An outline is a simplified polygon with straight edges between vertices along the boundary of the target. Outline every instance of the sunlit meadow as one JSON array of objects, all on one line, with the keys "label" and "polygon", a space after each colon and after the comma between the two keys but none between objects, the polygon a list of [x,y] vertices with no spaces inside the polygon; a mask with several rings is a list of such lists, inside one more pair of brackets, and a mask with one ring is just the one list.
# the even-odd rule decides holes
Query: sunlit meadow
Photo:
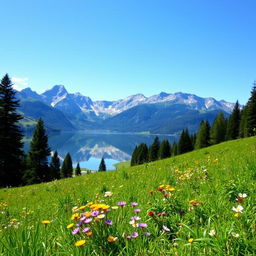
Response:
[{"label": "sunlit meadow", "polygon": [[11,189],[0,189],[0,255],[256,255],[256,204],[255,200],[256,190],[256,137],[245,139],[228,142],[172,158],[131,168],[127,167],[116,171],[91,174],[49,183]]}]

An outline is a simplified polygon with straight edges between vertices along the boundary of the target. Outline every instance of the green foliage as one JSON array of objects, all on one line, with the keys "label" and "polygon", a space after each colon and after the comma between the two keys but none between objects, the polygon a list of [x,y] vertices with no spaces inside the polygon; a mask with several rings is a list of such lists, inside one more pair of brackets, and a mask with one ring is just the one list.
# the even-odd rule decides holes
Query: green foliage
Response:
[{"label": "green foliage", "polygon": [[19,106],[19,101],[15,97],[15,92],[12,87],[12,83],[7,73],[2,79],[0,85],[0,187],[7,186],[16,186],[21,184],[22,160],[23,151],[22,150],[23,145],[22,140],[22,134],[20,129],[17,123],[23,118],[17,113],[17,109]]},{"label": "green foliage", "polygon": [[239,129],[239,137],[244,138],[244,137],[248,137],[248,122],[247,124],[248,116],[248,106],[246,106],[242,109],[241,114],[241,119]]},{"label": "green foliage", "polygon": [[237,101],[231,114],[228,120],[227,127],[226,139],[228,140],[237,139],[239,136],[239,131],[241,115],[238,101]]},{"label": "green foliage", "polygon": [[106,171],[106,166],[104,158],[102,157],[98,170],[99,172],[104,171]]},{"label": "green foliage", "polygon": [[130,162],[131,166],[137,165],[138,160],[137,159],[138,151],[138,147],[136,146],[133,151],[131,158],[131,164]]},{"label": "green foliage", "polygon": [[50,168],[50,176],[51,180],[60,179],[60,162],[57,151],[55,151],[54,154],[51,159]]},{"label": "green foliage", "polygon": [[256,83],[255,81],[251,92],[251,96],[247,104],[248,109],[247,110],[247,126],[248,136],[252,136],[256,135]]},{"label": "green foliage", "polygon": [[61,171],[61,178],[65,178],[72,177],[73,173],[72,161],[71,157],[69,153],[67,153],[62,164]]},{"label": "green foliage", "polygon": [[78,162],[75,170],[75,176],[80,176],[81,174],[81,169],[79,164]]},{"label": "green foliage", "polygon": [[159,138],[156,136],[153,143],[149,148],[148,153],[148,160],[149,162],[156,161],[159,157],[159,151],[160,145]]},{"label": "green foliage", "polygon": [[195,148],[198,149],[202,148],[207,147],[210,145],[210,126],[208,121],[202,121],[199,128],[196,138]]},{"label": "green foliage", "polygon": [[27,158],[27,169],[23,177],[23,182],[26,184],[38,183],[48,181],[50,180],[50,174],[48,166],[48,155],[49,157],[51,151],[48,145],[48,138],[45,131],[43,119],[39,118],[30,144],[30,147]]},{"label": "green foliage", "polygon": [[221,142],[225,141],[226,136],[226,132],[227,122],[224,116],[223,112],[220,112],[215,119],[211,128],[210,134],[211,144],[217,144]]},{"label": "green foliage", "polygon": [[170,145],[168,140],[163,140],[160,145],[159,152],[159,159],[162,159],[167,158],[171,156],[171,150]]},{"label": "green foliage", "polygon": [[179,141],[178,146],[178,153],[181,154],[192,151],[193,149],[193,147],[189,133],[187,129],[186,129],[182,131]]}]

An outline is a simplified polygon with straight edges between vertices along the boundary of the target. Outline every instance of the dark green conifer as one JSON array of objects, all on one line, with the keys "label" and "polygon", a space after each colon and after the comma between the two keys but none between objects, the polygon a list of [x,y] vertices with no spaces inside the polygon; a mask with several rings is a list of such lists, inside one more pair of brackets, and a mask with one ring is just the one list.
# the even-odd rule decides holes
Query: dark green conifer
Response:
[{"label": "dark green conifer", "polygon": [[210,126],[208,121],[202,121],[198,130],[198,132],[196,138],[195,149],[199,149],[201,148],[208,147],[210,144]]},{"label": "dark green conifer", "polygon": [[2,79],[0,85],[0,187],[9,186],[16,186],[21,184],[22,170],[22,160],[23,152],[22,133],[18,124],[18,123],[23,117],[17,113],[17,109],[19,105],[19,101],[15,98],[15,92],[12,87],[12,83],[7,73]]},{"label": "dark green conifer", "polygon": [[237,139],[239,136],[240,118],[241,120],[239,104],[238,101],[237,101],[231,114],[229,117],[227,124],[226,140],[230,140]]},{"label": "dark green conifer", "polygon": [[223,112],[220,112],[215,119],[212,126],[210,133],[210,141],[212,145],[217,144],[221,142],[225,141],[226,135],[226,128],[227,122],[224,116]]},{"label": "dark green conifer", "polygon": [[186,129],[182,131],[179,141],[178,146],[178,154],[181,154],[192,151],[193,149],[193,147],[189,133],[187,129]]},{"label": "dark green conifer", "polygon": [[256,135],[256,82],[255,80],[251,93],[251,95],[248,101],[247,106],[247,130],[248,136],[252,136]]},{"label": "dark green conifer", "polygon": [[80,176],[81,175],[81,171],[79,163],[78,162],[75,170],[75,176]]},{"label": "dark green conifer", "polygon": [[241,113],[241,117],[239,129],[239,137],[241,138],[248,137],[247,121],[248,113],[248,107],[247,105],[242,109]]},{"label": "dark green conifer", "polygon": [[138,147],[136,146],[133,151],[131,159],[131,166],[133,166],[137,165],[137,159],[138,151]]},{"label": "dark green conifer", "polygon": [[174,156],[178,155],[178,145],[175,141],[172,145],[171,150],[171,155]]},{"label": "dark green conifer", "polygon": [[23,178],[25,183],[28,184],[43,182],[50,180],[50,174],[48,164],[48,155],[49,157],[51,151],[48,145],[48,138],[45,131],[43,119],[39,118],[33,134],[32,140],[30,144],[30,147],[27,158],[27,169]]},{"label": "dark green conifer", "polygon": [[67,153],[64,159],[61,169],[61,178],[65,178],[72,177],[73,173],[73,170],[72,161],[71,157],[69,153]]},{"label": "dark green conifer", "polygon": [[159,159],[162,159],[170,157],[171,155],[170,145],[168,140],[163,140],[160,145],[159,154]]},{"label": "dark green conifer", "polygon": [[54,154],[51,159],[50,168],[50,172],[51,180],[60,179],[60,162],[57,151],[55,151]]},{"label": "dark green conifer", "polygon": [[105,162],[103,157],[102,157],[98,170],[99,171],[106,171],[106,167]]},{"label": "dark green conifer", "polygon": [[146,144],[144,143],[143,143],[139,145],[137,151],[137,165],[142,164],[148,162],[148,148]]},{"label": "dark green conifer", "polygon": [[160,145],[159,138],[156,136],[153,143],[149,148],[148,159],[149,162],[154,161],[156,161],[157,160],[159,155],[159,151]]}]

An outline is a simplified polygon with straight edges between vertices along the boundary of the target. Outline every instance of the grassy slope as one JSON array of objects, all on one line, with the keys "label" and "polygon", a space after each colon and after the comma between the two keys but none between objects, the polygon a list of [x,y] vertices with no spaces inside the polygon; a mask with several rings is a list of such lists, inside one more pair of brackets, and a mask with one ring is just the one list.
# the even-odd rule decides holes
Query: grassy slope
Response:
[{"label": "grassy slope", "polygon": [[[45,255],[89,255],[94,250],[96,255],[171,255],[177,253],[177,255],[254,255],[256,249],[255,244],[256,238],[255,234],[256,224],[255,218],[256,208],[255,199],[256,187],[255,183],[256,175],[256,138],[250,138],[242,140],[231,141],[176,157],[139,166],[111,172],[93,174],[49,183],[11,189],[0,189],[0,255]],[[87,239],[87,244],[82,248],[75,248],[73,243],[79,239],[74,236],[70,235],[70,231],[65,228],[71,221],[72,207],[84,205],[88,201],[103,199],[104,191],[112,191],[114,195],[110,198],[105,198],[105,202],[113,206],[119,201],[133,202],[137,201],[141,210],[141,221],[148,224],[147,230],[153,234],[148,239],[140,237],[131,241],[122,238],[122,234],[132,232],[133,228],[129,224],[129,218],[133,215],[132,210],[127,206],[114,212],[111,217],[115,223],[109,232],[120,239],[114,243],[106,242],[107,231],[100,236],[96,231],[94,236]],[[243,203],[244,211],[240,218],[235,218],[231,207],[239,205],[234,201],[240,192],[249,194]],[[172,197],[165,202],[157,187],[162,184],[169,184],[175,187]],[[157,213],[165,211],[168,216],[160,218],[153,218],[146,215],[151,210]],[[47,228],[40,222],[45,219],[54,220]],[[200,203],[191,209],[189,201],[194,199]],[[163,224],[170,228],[171,232],[164,233],[161,229]],[[213,229],[218,233],[213,238],[207,234]],[[240,234],[238,238],[232,237],[232,232]],[[147,192],[151,189],[156,191],[152,196]],[[188,243],[189,237],[194,239],[192,244]],[[13,222],[11,218],[16,218],[18,222]],[[190,180],[185,178],[191,176]]]}]

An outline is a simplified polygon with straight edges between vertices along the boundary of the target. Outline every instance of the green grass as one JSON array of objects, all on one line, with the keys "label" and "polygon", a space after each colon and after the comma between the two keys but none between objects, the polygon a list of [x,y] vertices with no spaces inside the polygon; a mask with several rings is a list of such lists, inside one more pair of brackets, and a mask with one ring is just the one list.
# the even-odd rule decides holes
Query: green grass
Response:
[{"label": "green grass", "polygon": [[[49,183],[18,188],[0,189],[0,255],[129,255],[252,255],[256,255],[256,217],[256,205],[255,201],[256,187],[256,137],[228,142],[168,159],[130,168],[124,168],[116,171],[96,173]],[[85,205],[89,202],[100,203],[116,206],[119,201],[126,201],[127,205],[116,210],[111,208],[110,212],[105,213],[113,222],[112,226],[104,225],[104,220],[94,221],[89,225],[94,235],[88,236],[83,233],[73,235],[66,225],[78,222],[70,219],[73,213],[71,208]],[[130,205],[134,201],[138,202],[138,207],[142,211],[136,214],[141,217],[140,223],[146,223],[148,227],[144,229],[129,224],[130,217],[136,215]],[[240,204],[244,209],[239,216],[234,216],[233,208]],[[248,195],[242,204],[235,201],[239,193],[244,193]],[[86,243],[82,248],[75,247],[74,243],[81,239],[85,239]],[[158,187],[163,184],[171,186],[169,190],[158,191]],[[138,238],[129,239],[129,235],[136,230],[139,234]],[[107,242],[109,235],[119,238],[114,242]],[[112,197],[103,197],[106,191],[114,192]],[[46,225],[42,224],[42,220],[51,220],[50,224]],[[170,232],[164,232],[163,225],[169,228]],[[150,236],[143,235],[144,231],[151,232]],[[79,213],[91,210],[87,207]],[[147,215],[150,211],[154,212],[153,216]],[[162,212],[162,216],[156,216]],[[151,195],[150,190],[154,190]]]},{"label": "green grass", "polygon": [[114,164],[115,168],[119,170],[119,169],[128,168],[130,167],[130,161],[126,161],[124,162],[120,162],[116,164]]}]

